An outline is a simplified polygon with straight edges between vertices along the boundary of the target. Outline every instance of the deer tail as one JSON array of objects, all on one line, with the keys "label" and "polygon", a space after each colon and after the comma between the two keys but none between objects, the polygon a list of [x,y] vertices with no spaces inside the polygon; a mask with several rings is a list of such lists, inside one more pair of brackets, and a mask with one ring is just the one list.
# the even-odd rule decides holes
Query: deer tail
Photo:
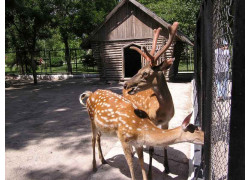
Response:
[{"label": "deer tail", "polygon": [[81,104],[85,106],[85,102],[84,104],[83,100],[88,97],[93,93],[90,91],[86,91],[84,92],[81,94],[80,94],[79,98],[80,104]]}]

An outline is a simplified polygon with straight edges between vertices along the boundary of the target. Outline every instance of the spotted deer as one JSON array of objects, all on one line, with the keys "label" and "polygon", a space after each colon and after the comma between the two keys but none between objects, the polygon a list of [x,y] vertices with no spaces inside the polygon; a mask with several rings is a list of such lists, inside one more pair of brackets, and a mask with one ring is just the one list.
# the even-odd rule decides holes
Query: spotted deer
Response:
[{"label": "spotted deer", "polygon": [[99,153],[99,157],[102,163],[106,163],[102,153],[100,141],[100,137],[102,133],[115,134],[117,135],[121,143],[129,168],[132,180],[135,179],[133,163],[132,162],[132,155],[131,148],[135,148],[139,158],[139,162],[142,170],[143,180],[147,180],[147,176],[145,171],[143,159],[143,145],[152,146],[160,146],[164,147],[168,145],[183,142],[189,142],[197,144],[204,144],[204,132],[197,127],[189,123],[191,114],[185,118],[181,126],[170,130],[163,130],[159,128],[153,123],[149,119],[146,113],[140,112],[136,106],[122,96],[107,90],[98,90],[93,93],[89,91],[82,93],[79,98],[80,103],[85,106],[84,99],[87,98],[86,103],[88,113],[91,121],[92,137],[93,159],[93,171],[96,171],[95,144],[97,139]]},{"label": "spotted deer", "polygon": [[[178,22],[175,22],[169,29],[169,38],[167,42],[162,49],[155,54],[157,42],[161,29],[154,30],[154,36],[152,45],[152,49],[149,53],[143,46],[144,52],[140,49],[136,47],[130,47],[140,53],[145,59],[149,61],[149,64],[140,69],[137,74],[124,84],[123,96],[128,99],[133,103],[137,105],[140,109],[144,111],[148,114],[151,121],[156,125],[161,125],[161,129],[168,129],[169,122],[174,115],[174,106],[171,94],[170,92],[163,72],[169,68],[173,65],[174,58],[167,59],[160,64],[156,65],[159,58],[170,46],[172,43],[178,27]],[[164,147],[164,162],[165,172],[168,173],[169,171],[167,156],[167,148]],[[151,176],[152,158],[153,152],[154,150],[152,146],[149,149],[150,160],[149,165],[149,177]]]}]

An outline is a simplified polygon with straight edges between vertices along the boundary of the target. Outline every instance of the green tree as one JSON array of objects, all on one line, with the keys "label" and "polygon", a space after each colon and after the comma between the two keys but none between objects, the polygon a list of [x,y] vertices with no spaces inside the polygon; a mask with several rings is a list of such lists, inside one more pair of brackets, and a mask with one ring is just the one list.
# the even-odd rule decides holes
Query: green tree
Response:
[{"label": "green tree", "polygon": [[76,41],[81,39],[78,38],[82,38],[82,34],[88,35],[95,27],[101,23],[108,12],[112,10],[113,7],[117,4],[118,0],[108,0],[110,1],[95,0],[91,1],[87,0],[54,0],[54,25],[58,27],[61,37],[65,47],[65,60],[67,63],[68,73],[72,74],[72,68],[70,58],[70,43],[69,45],[70,40]]},{"label": "green tree", "polygon": [[29,60],[25,62],[27,66],[31,67],[34,79],[34,84],[38,84],[37,83],[36,62],[34,58],[37,44],[37,40],[50,37],[51,33],[50,32],[50,26],[52,9],[51,4],[49,0],[31,0],[27,1],[15,0],[6,1],[6,32],[7,36],[6,41],[7,47],[12,44],[16,51],[23,50],[29,53]]},{"label": "green tree", "polygon": [[[84,31],[78,29],[88,29],[88,27],[91,21],[93,9],[93,3],[92,1],[84,0],[55,0],[54,3],[54,16],[53,20],[54,24],[58,29],[61,36],[62,42],[64,43],[65,51],[65,60],[67,64],[68,73],[72,74],[72,69],[70,55],[70,43],[69,45],[70,40],[75,39],[76,39],[76,35],[74,34],[79,33]],[[83,28],[79,22],[80,21],[86,22],[86,24]]]},{"label": "green tree", "polygon": [[199,12],[200,4],[201,0],[137,0],[141,3],[154,12],[163,19],[167,22],[172,24],[173,22],[177,21],[180,23],[179,28],[186,35],[193,40],[194,38],[195,31],[196,25],[196,20]]}]

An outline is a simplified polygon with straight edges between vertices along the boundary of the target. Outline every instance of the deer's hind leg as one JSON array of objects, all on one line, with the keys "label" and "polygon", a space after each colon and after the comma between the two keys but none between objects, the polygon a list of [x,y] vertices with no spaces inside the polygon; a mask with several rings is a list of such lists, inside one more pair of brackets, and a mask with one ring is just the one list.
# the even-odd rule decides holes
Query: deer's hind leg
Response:
[{"label": "deer's hind leg", "polygon": [[107,164],[107,162],[104,158],[101,147],[101,139],[100,141],[101,136],[101,132],[98,132],[97,135],[97,142],[98,146],[99,158],[101,160],[102,164]]},{"label": "deer's hind leg", "polygon": [[97,171],[96,164],[95,150],[96,136],[97,135],[96,131],[96,127],[93,121],[92,121],[91,125],[92,133],[92,143],[93,157],[92,163],[93,167],[93,172],[96,172]]}]

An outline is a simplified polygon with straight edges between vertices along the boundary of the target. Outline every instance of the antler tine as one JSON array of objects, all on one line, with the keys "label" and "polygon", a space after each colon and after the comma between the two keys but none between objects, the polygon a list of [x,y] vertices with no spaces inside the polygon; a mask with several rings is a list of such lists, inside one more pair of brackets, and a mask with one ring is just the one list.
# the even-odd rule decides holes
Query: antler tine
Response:
[{"label": "antler tine", "polygon": [[142,50],[137,47],[133,46],[132,46],[129,48],[135,50],[143,56],[146,60],[151,61],[150,57],[148,56],[147,56],[146,52],[147,53],[149,52],[145,51],[146,53],[145,54]]},{"label": "antler tine", "polygon": [[155,56],[155,61],[169,48],[173,40],[177,30],[179,24],[178,22],[174,22],[173,24],[169,29],[169,38],[167,42],[163,48],[159,51],[157,53]]},{"label": "antler tine", "polygon": [[143,46],[143,49],[146,55],[146,57],[147,55],[149,59],[146,60],[149,60],[151,62],[151,66],[153,61],[154,61],[154,57],[148,52],[145,46]]},{"label": "antler tine", "polygon": [[156,49],[157,42],[160,32],[160,31],[163,29],[159,27],[156,31],[156,29],[154,29],[154,35],[152,47],[152,48],[150,53],[153,57]]}]

